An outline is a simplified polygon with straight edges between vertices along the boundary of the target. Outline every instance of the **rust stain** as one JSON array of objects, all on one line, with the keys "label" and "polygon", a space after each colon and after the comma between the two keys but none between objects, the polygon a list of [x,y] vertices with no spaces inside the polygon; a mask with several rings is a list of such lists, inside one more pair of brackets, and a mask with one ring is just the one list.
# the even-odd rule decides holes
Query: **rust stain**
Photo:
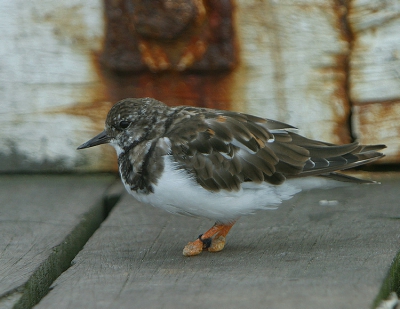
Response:
[{"label": "rust stain", "polygon": [[335,136],[339,137],[339,143],[349,143],[353,140],[351,133],[351,104],[349,94],[348,78],[349,70],[348,66],[349,64],[348,54],[341,54],[335,56],[336,66],[336,87],[331,97],[331,103],[333,106],[340,105],[332,109],[335,114],[335,128],[333,132]]},{"label": "rust stain", "polygon": [[91,119],[93,123],[96,130],[103,130],[106,117],[113,104],[112,102],[100,100],[92,100],[91,104],[86,103],[82,103],[78,102],[73,106],[64,108],[60,110],[54,110],[49,112],[54,113],[60,113],[72,115],[77,116],[83,116]]},{"label": "rust stain", "polygon": [[331,110],[334,115],[335,127],[332,134],[338,139],[334,143],[347,143],[352,142],[350,116],[351,118],[351,105],[349,97],[348,80],[348,56],[346,52],[345,53],[333,55],[334,62],[333,65],[320,68],[319,71],[322,74],[326,74],[332,78],[335,86],[334,90],[330,96],[329,103],[331,106]]},{"label": "rust stain", "polygon": [[170,40],[178,38],[185,30],[193,24],[200,24],[204,20],[205,12],[203,1],[199,0],[184,0],[152,1],[132,0],[130,3],[132,7],[132,21],[137,33],[146,38],[160,39],[165,40]]},{"label": "rust stain", "polygon": [[398,131],[398,135],[400,136],[400,114],[397,112],[400,111],[400,100],[387,100],[383,101],[378,101],[360,102],[354,103],[354,106],[357,107],[357,115],[360,125],[365,125],[378,124],[384,120],[389,124],[389,119],[397,120],[392,123],[398,123],[396,127]]},{"label": "rust stain", "polygon": [[[142,18],[132,12],[132,5],[147,5],[141,0],[104,0],[107,25],[103,49],[92,54],[92,66],[101,81],[93,85],[88,85],[85,94],[88,99],[67,107],[49,111],[48,112],[88,117],[93,123],[94,130],[99,131],[103,129],[106,115],[113,104],[119,100],[128,97],[153,97],[171,105],[189,105],[222,109],[229,109],[232,101],[233,74],[238,62],[238,49],[233,26],[233,3],[229,0],[156,1],[171,5],[162,19],[154,15],[155,23],[149,23],[150,18]],[[323,70],[334,70],[337,74],[337,87],[332,98],[345,112],[338,112],[336,118],[337,126],[336,133],[343,143],[351,140],[349,120],[351,105],[349,94],[349,59],[355,37],[348,22],[348,14],[349,6],[347,0],[335,0],[335,12],[337,12],[337,26],[340,31],[342,40],[348,43],[348,49],[336,56],[336,64]],[[395,111],[400,101],[354,103],[359,109],[360,126],[369,130],[374,129],[377,121],[384,125],[387,119],[397,119]],[[73,34],[63,32],[67,29],[59,25],[55,29],[55,34],[61,38],[70,37],[75,39],[74,44],[79,47],[88,43],[83,35],[80,35],[79,21],[74,21]],[[99,169],[110,170],[117,170],[116,159],[106,159]],[[116,156],[111,148],[104,150],[106,156]],[[48,22],[56,23],[56,16],[48,15]],[[396,134],[400,137],[400,127],[395,125]],[[372,110],[367,107],[377,106],[378,102],[380,107]],[[141,17],[151,15],[151,9]],[[71,12],[80,9],[77,5]],[[169,26],[172,30],[165,31]],[[72,20],[77,15],[71,15]],[[154,2],[146,1],[150,5]]]},{"label": "rust stain", "polygon": [[[74,6],[62,8],[64,9],[51,11],[45,14],[40,19],[37,15],[38,22],[46,22],[52,25],[54,37],[61,41],[69,41],[71,48],[75,48],[79,54],[90,46],[97,45],[98,38],[87,35],[88,31],[82,11],[83,5],[72,5]],[[83,116],[89,118],[93,122],[95,131],[104,129],[104,121],[107,114],[112,105],[109,99],[104,83],[100,82],[88,83],[84,89],[79,88],[79,92],[84,92],[85,101],[77,102],[71,106],[66,107],[49,109],[44,113],[51,114],[64,114],[78,116]],[[94,75],[101,76],[97,58],[94,53],[89,52],[87,59],[91,62],[91,66]]]},{"label": "rust stain", "polygon": [[172,65],[170,61],[168,56],[160,46],[148,44],[147,42],[139,42],[139,49],[142,55],[142,59],[149,69],[154,72],[170,69]]},{"label": "rust stain", "polygon": [[135,76],[105,76],[107,86],[108,96],[111,101],[115,102],[127,97],[153,97],[164,102],[169,106],[187,105],[220,109],[230,109],[232,80],[231,74],[224,73],[209,75],[187,74],[182,74],[175,72],[168,72],[156,75],[148,72]]},{"label": "rust stain", "polygon": [[104,0],[106,16],[106,34],[103,51],[101,53],[100,60],[105,67],[116,72],[140,72],[147,69],[153,72],[158,72],[168,70],[182,71],[189,70],[201,71],[220,70],[232,70],[236,64],[237,52],[233,22],[233,6],[230,0],[164,0],[154,1],[132,0]]},{"label": "rust stain", "polygon": [[350,2],[352,1],[344,0],[334,0],[333,5],[333,9],[336,14],[337,17],[336,22],[337,27],[340,31],[340,35],[342,40],[347,41],[350,45],[356,39],[355,34],[351,27],[351,25],[349,21],[349,16],[351,13],[351,9]]},{"label": "rust stain", "polygon": [[[233,69],[237,66],[238,50],[233,25],[233,6],[231,0],[192,0],[188,1],[172,0],[149,1],[135,0],[104,0],[105,8],[106,31],[102,50],[93,52],[88,58],[92,60],[92,69],[100,81],[86,86],[84,100],[77,101],[74,105],[63,108],[49,110],[48,113],[58,113],[89,118],[93,124],[93,131],[101,131],[104,127],[104,121],[109,110],[117,101],[127,97],[153,97],[171,106],[188,105],[221,109],[230,109],[233,83]],[[104,149],[105,159],[94,168],[102,170],[117,170],[115,154],[111,149]],[[83,35],[77,42],[77,47],[87,44]],[[139,10],[131,10],[135,6]]]},{"label": "rust stain", "polygon": [[[101,78],[98,82],[92,84],[88,84],[84,90],[85,96],[89,100],[82,101],[78,101],[73,105],[57,109],[48,110],[47,113],[56,113],[87,117],[92,121],[93,127],[96,131],[100,131],[104,129],[104,125],[105,119],[109,111],[115,102],[112,101],[110,96],[109,96],[107,87],[105,86],[104,79]],[[99,64],[95,53],[91,53],[91,57],[88,58],[91,60],[92,68],[96,75],[101,77]]]},{"label": "rust stain", "polygon": [[352,47],[353,47],[354,35],[348,20],[349,12],[349,3],[345,0],[335,0],[333,3],[333,11],[336,15],[336,27],[339,31],[340,39],[348,44],[342,53],[335,55],[335,61],[336,65],[333,69],[336,73],[337,82],[336,83],[337,86],[332,96],[331,101],[341,105],[341,106],[332,110],[336,113],[335,124],[336,122],[336,127],[334,131],[335,135],[340,138],[340,143],[348,143],[353,140],[351,126],[351,114],[350,85],[349,79],[350,69],[350,59]]},{"label": "rust stain", "polygon": [[234,30],[233,15],[234,8],[231,0],[164,0],[154,1],[132,0],[105,0],[106,31],[103,49],[96,53],[98,72],[106,87],[106,96],[108,100],[115,102],[127,97],[153,97],[171,106],[186,105],[224,109],[230,109],[233,80],[232,73],[237,64],[237,43]]},{"label": "rust stain", "polygon": [[354,108],[353,116],[355,123],[357,123],[355,134],[360,142],[368,144],[387,144],[386,157],[378,161],[377,164],[388,163],[400,163],[400,148],[399,144],[400,136],[400,99],[396,100],[360,102],[355,103]]},{"label": "rust stain", "polygon": [[363,107],[367,107],[368,105],[377,104],[382,105],[380,106],[385,106],[385,108],[388,108],[399,103],[400,103],[400,100],[398,99],[389,99],[391,100],[375,101],[377,100],[371,101],[365,101],[359,102],[357,101],[353,101],[353,105],[356,106]]}]

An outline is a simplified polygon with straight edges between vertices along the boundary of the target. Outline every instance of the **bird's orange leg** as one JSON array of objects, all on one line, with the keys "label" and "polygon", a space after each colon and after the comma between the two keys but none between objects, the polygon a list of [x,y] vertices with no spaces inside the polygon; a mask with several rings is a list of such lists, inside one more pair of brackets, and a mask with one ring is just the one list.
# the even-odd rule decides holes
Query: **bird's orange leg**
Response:
[{"label": "bird's orange leg", "polygon": [[226,236],[229,232],[233,225],[234,225],[235,221],[231,223],[225,224],[215,223],[213,227],[203,234],[199,236],[197,240],[188,243],[183,250],[183,255],[188,256],[192,256],[200,254],[203,250],[207,250],[211,252],[216,252],[221,251],[224,247],[226,240]]}]

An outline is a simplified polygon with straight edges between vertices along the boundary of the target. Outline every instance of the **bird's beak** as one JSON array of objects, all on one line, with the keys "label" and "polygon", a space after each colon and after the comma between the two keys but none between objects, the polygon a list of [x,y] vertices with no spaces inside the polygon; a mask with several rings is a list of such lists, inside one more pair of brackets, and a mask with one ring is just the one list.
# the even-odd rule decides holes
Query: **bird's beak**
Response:
[{"label": "bird's beak", "polygon": [[77,149],[83,149],[110,142],[110,138],[111,139],[107,134],[106,131],[104,131],[94,137],[88,141],[79,146]]}]

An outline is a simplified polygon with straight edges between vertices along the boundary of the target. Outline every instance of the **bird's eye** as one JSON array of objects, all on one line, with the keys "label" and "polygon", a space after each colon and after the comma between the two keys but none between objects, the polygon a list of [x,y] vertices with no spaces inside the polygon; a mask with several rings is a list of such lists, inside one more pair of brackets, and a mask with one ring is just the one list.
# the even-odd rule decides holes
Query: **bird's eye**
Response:
[{"label": "bird's eye", "polygon": [[127,121],[123,120],[119,122],[119,126],[121,129],[125,129],[128,128],[131,122],[129,121]]}]

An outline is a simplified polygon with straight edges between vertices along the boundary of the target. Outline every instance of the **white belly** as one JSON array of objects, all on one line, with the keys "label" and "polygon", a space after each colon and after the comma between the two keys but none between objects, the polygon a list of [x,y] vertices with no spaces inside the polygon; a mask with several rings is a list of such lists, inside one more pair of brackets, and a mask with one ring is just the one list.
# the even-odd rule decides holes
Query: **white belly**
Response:
[{"label": "white belly", "polygon": [[212,192],[205,189],[198,184],[195,180],[188,177],[188,173],[183,170],[177,170],[170,156],[165,156],[165,168],[163,174],[154,187],[154,193],[147,194],[139,194],[130,190],[129,186],[125,185],[128,191],[139,201],[150,204],[156,207],[161,208],[169,212],[189,215],[206,217],[217,221],[226,222],[234,220],[243,215],[249,214],[259,209],[276,209],[279,204],[284,200],[288,200],[303,189],[310,189],[318,187],[331,187],[341,183],[317,177],[311,177],[288,180],[281,185],[277,186],[266,183],[259,184],[249,183],[243,183],[240,191],[234,192],[223,191],[217,192]]},{"label": "white belly", "polygon": [[164,172],[154,187],[154,192],[147,195],[134,192],[125,184],[127,190],[139,201],[150,204],[156,207],[164,209],[169,212],[190,215],[205,217],[218,221],[227,222],[236,219],[242,215],[248,214],[258,209],[274,209],[284,200],[290,199],[293,195],[301,191],[297,186],[293,185],[288,181],[278,187],[267,183],[260,184],[246,183],[242,184],[241,190],[236,192],[230,192],[226,191],[214,192],[209,191],[200,186],[195,180],[188,177],[188,173],[183,170],[177,170],[169,156],[165,156],[165,165]]}]

